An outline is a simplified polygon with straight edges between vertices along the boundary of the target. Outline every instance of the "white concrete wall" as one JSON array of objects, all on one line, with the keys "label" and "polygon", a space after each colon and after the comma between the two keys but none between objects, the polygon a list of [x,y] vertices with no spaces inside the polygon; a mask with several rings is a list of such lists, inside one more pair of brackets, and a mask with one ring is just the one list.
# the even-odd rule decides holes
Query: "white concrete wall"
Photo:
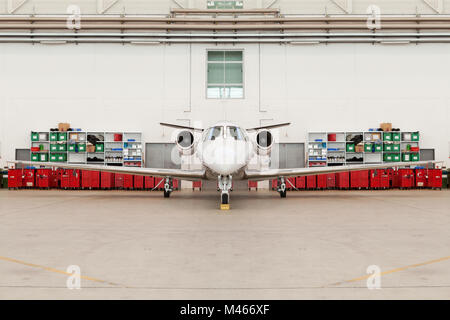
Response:
[{"label": "white concrete wall", "polygon": [[[265,45],[250,44],[233,46],[191,45],[186,44],[153,46],[92,44],[70,45],[46,45],[2,44],[0,48],[0,134],[2,166],[6,159],[14,159],[14,148],[29,148],[30,130],[47,130],[61,122],[69,122],[72,126],[92,130],[119,130],[142,131],[146,142],[159,142],[170,141],[170,130],[158,126],[159,121],[186,123],[200,121],[206,126],[220,120],[232,120],[250,126],[273,122],[290,121],[294,124],[281,132],[282,142],[305,142],[307,131],[340,130],[364,130],[387,121],[404,130],[421,130],[421,148],[436,148],[436,158],[448,161],[450,134],[450,58],[450,45],[440,44],[408,45],[377,45],[355,44],[301,46]],[[214,100],[205,98],[206,68],[206,52],[207,48],[243,48],[244,52],[245,99],[233,100]]]}]

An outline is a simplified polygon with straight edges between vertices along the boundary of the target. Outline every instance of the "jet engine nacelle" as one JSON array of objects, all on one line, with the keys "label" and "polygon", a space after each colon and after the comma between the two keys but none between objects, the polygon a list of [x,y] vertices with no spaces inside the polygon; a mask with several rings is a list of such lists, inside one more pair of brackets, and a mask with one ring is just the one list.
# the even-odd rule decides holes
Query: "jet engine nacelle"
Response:
[{"label": "jet engine nacelle", "polygon": [[194,135],[191,131],[187,130],[182,130],[184,131],[179,132],[176,139],[176,144],[179,151],[181,155],[192,155],[194,152]]},{"label": "jet engine nacelle", "polygon": [[256,151],[258,155],[266,155],[270,154],[271,150],[274,140],[273,136],[271,132],[267,130],[260,130],[256,135]]}]

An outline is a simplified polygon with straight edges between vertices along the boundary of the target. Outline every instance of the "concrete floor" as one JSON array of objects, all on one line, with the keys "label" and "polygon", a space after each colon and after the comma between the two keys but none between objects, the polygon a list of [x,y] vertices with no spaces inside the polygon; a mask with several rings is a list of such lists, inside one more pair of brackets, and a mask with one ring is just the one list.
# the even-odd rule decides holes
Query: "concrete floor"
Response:
[{"label": "concrete floor", "polygon": [[[450,191],[415,190],[411,191],[340,191],[290,192],[287,199],[280,199],[275,192],[264,191],[254,192],[236,191],[232,193],[232,211],[218,211],[218,192],[175,192],[170,199],[163,199],[161,192],[101,191],[13,191],[1,190],[0,198],[0,299],[104,299],[213,299],[328,299],[332,298],[381,299],[450,299]],[[78,265],[82,271],[81,290],[70,290],[65,287],[68,276],[64,273],[69,265]],[[378,265],[381,269],[381,290],[368,290],[366,284],[366,270],[369,265]]]}]

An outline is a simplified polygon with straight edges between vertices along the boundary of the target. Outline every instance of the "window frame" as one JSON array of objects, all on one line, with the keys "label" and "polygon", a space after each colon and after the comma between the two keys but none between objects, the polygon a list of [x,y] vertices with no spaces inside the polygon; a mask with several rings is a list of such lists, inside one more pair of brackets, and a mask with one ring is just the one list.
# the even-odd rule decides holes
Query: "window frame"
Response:
[{"label": "window frame", "polygon": [[[245,54],[245,50],[242,48],[228,48],[224,49],[210,48],[212,49],[207,48],[205,54],[205,95],[206,99],[217,100],[234,100],[245,99],[245,70],[244,66]],[[237,51],[242,53],[242,61],[232,62],[230,63],[242,63],[242,97],[216,97],[218,98],[208,96],[208,85],[209,87],[208,78],[208,66],[209,68],[208,53],[211,51],[221,52],[232,51]],[[221,88],[222,89],[228,86],[231,87],[237,84],[232,84],[228,85],[225,83],[222,84],[220,84]],[[218,62],[212,61],[210,63],[216,63]],[[228,62],[224,61],[224,65]],[[225,74],[225,67],[224,69],[224,76]],[[210,85],[213,86],[214,84]]]}]

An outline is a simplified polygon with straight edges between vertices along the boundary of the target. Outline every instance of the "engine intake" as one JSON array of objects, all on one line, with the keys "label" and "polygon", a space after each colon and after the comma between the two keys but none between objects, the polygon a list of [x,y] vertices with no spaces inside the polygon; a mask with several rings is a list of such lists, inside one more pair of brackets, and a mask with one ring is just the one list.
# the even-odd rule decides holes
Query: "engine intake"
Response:
[{"label": "engine intake", "polygon": [[181,154],[188,155],[189,155],[193,154],[194,150],[194,136],[192,132],[187,130],[184,130],[179,133],[178,134],[176,140],[176,144]]},{"label": "engine intake", "polygon": [[263,131],[258,132],[256,136],[257,153],[260,155],[264,155],[269,154],[274,141],[273,136],[270,131],[266,130],[261,130]]}]

